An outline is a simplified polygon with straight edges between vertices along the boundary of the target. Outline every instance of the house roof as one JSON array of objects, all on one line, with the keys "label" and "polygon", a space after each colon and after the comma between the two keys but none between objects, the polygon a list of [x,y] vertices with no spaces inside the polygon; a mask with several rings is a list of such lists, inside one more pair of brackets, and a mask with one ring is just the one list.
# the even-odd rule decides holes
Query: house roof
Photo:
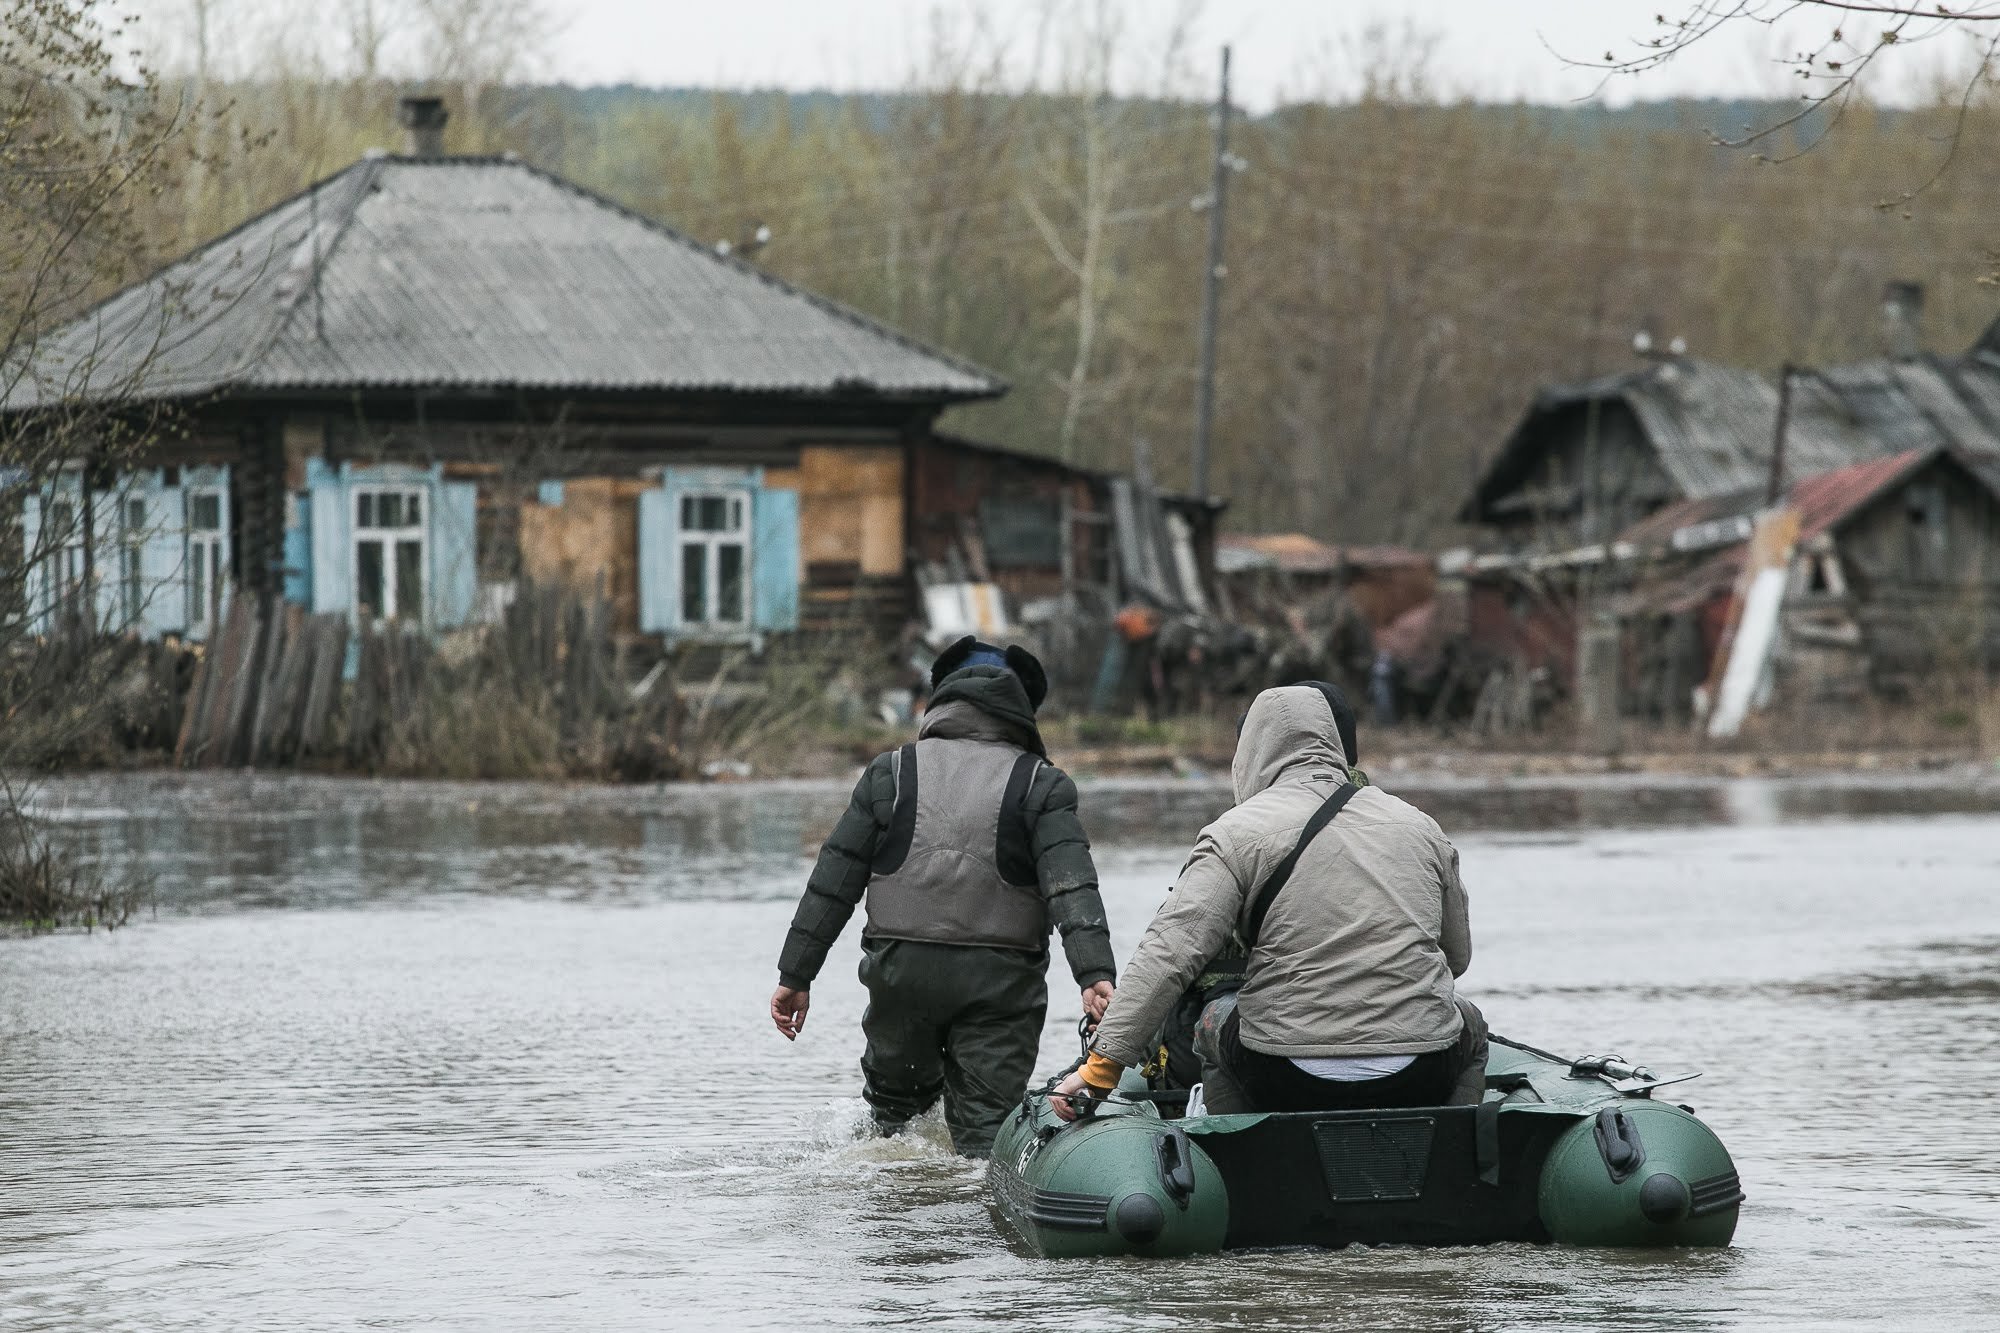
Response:
[{"label": "house roof", "polygon": [[[1800,513],[1800,543],[1833,530],[1873,502],[1882,493],[1949,451],[1936,447],[1915,449],[1802,478],[1789,487],[1785,500]],[[1667,507],[1632,526],[1618,540],[1642,551],[1682,550],[1692,551],[1739,544],[1748,537],[1748,522],[1763,505],[1763,490],[1746,490],[1723,496],[1702,497]],[[1993,483],[1976,469],[1968,469],[1991,489]]]},{"label": "house roof", "polygon": [[21,409],[63,400],[185,397],[215,392],[414,387],[693,391],[877,396],[945,402],[995,397],[1008,387],[996,374],[920,343],[839,304],[811,294],[562,179],[510,157],[409,158],[373,155],[266,211],[37,342],[28,371],[3,405]]},{"label": "house roof", "polygon": [[[1623,401],[1640,423],[1663,469],[1682,497],[1723,497],[1760,488],[1768,476],[1779,398],[1777,385],[1757,372],[1683,358],[1600,379],[1543,389],[1480,482],[1463,515],[1473,521],[1527,474],[1552,414],[1594,400]],[[1785,470],[1788,475],[1815,475],[1914,449],[1954,448],[1976,468],[2000,458],[2000,322],[1967,357],[1924,356],[1908,360],[1881,359],[1822,369],[1795,370],[1785,438]]]}]

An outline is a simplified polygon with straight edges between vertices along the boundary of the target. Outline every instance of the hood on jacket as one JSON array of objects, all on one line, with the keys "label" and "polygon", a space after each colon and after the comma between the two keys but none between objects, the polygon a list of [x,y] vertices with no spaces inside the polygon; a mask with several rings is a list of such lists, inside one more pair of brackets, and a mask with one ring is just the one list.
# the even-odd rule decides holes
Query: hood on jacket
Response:
[{"label": "hood on jacket", "polygon": [[1312,684],[1270,688],[1256,696],[1244,718],[1232,767],[1235,801],[1240,804],[1277,783],[1288,771],[1308,768],[1332,772],[1344,779],[1352,775],[1331,704],[1325,694]]},{"label": "hood on jacket", "polygon": [[946,676],[933,694],[918,731],[919,738],[962,739],[997,741],[1015,745],[1045,759],[1047,754],[1035,720],[1035,713],[1022,680],[1012,671],[1002,667],[981,665],[962,668]]}]

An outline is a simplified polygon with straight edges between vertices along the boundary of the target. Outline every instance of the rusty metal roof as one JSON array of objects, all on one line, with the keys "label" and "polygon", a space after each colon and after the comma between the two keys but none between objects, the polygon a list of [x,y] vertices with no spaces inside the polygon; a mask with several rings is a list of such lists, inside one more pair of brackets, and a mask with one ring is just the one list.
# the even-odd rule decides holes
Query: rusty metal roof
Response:
[{"label": "rusty metal roof", "polygon": [[[1786,492],[1785,500],[1800,512],[1800,542],[1835,529],[1891,487],[1947,451],[1936,447],[1915,449],[1798,479]],[[1642,551],[1694,551],[1739,545],[1748,535],[1748,521],[1763,505],[1765,491],[1757,489],[1685,501],[1661,510],[1629,528],[1619,539]],[[1969,469],[1989,486],[1993,484],[1976,469]]]},{"label": "rusty metal roof", "polygon": [[259,215],[38,342],[27,372],[4,403],[16,409],[68,398],[169,398],[217,392],[417,387],[866,395],[945,402],[996,396],[1007,388],[999,377],[713,249],[558,177],[511,158],[414,159],[372,156]]}]

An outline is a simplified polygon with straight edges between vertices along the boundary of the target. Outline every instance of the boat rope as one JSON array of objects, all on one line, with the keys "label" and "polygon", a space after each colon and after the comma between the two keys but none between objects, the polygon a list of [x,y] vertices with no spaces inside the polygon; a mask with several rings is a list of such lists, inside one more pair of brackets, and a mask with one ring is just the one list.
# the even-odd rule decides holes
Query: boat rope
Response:
[{"label": "boat rope", "polygon": [[1572,1067],[1577,1063],[1570,1059],[1528,1044],[1503,1037],[1498,1034],[1489,1032],[1488,1037],[1490,1043],[1509,1047],[1567,1067]]}]

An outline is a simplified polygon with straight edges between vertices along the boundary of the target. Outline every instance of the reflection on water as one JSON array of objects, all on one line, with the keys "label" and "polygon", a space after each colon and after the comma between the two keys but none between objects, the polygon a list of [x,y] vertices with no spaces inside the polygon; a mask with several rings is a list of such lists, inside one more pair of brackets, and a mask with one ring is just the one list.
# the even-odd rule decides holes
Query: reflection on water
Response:
[{"label": "reflection on water", "polygon": [[[663,791],[150,777],[78,781],[49,788],[44,805],[102,857],[142,861],[159,887],[158,918],[117,934],[36,939],[0,945],[0,1327],[17,1328],[442,1327],[1417,1327],[1966,1327],[1991,1322],[2000,1177],[1977,1146],[2000,1097],[1985,1074],[2000,1053],[2000,792],[1990,783],[1603,782],[1579,785],[1384,782],[1432,810],[1461,843],[1479,944],[1468,985],[1503,1032],[1559,1049],[1616,1049],[1659,1066],[1709,1071],[1683,1090],[1733,1147],[1751,1196],[1735,1250],[1695,1255],[1542,1250],[1282,1252],[1175,1262],[1048,1263],[1024,1256],[995,1232],[976,1167],[947,1154],[939,1132],[886,1143],[861,1137],[854,940],[845,940],[819,983],[806,1037],[787,1047],[763,1019],[776,950],[810,855],[845,796],[827,784]],[[1098,783],[1084,789],[1120,953],[1128,952],[1200,825],[1227,800],[1214,785]],[[1076,1003],[1057,969],[1043,1065],[1068,1059]]]}]

